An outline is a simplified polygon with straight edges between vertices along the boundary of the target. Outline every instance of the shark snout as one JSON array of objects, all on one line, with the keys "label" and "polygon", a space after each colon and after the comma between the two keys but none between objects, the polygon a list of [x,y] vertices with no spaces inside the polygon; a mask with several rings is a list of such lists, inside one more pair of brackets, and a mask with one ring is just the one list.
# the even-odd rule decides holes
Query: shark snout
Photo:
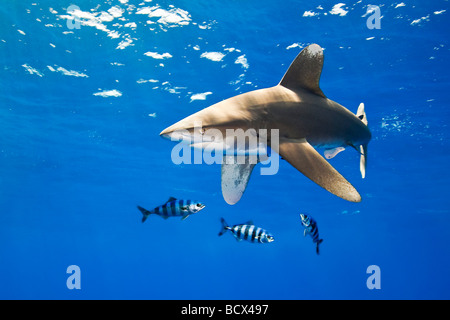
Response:
[{"label": "shark snout", "polygon": [[172,140],[182,140],[186,138],[186,136],[190,136],[190,131],[192,131],[192,125],[191,123],[187,123],[186,119],[184,119],[168,127],[162,131],[161,130],[160,136],[167,139]]},{"label": "shark snout", "polygon": [[160,136],[167,139],[171,139],[170,138],[171,133],[173,133],[173,129],[172,131],[171,127],[169,127],[160,132]]},{"label": "shark snout", "polygon": [[205,118],[204,120],[198,112],[181,120],[161,131],[160,136],[168,139],[175,140],[183,140],[195,133],[202,134],[203,132],[203,127],[205,124]]},{"label": "shark snout", "polygon": [[160,136],[166,139],[173,141],[185,141],[191,142],[192,138],[192,137],[191,133],[187,130],[181,129],[171,129],[170,127],[160,132]]}]

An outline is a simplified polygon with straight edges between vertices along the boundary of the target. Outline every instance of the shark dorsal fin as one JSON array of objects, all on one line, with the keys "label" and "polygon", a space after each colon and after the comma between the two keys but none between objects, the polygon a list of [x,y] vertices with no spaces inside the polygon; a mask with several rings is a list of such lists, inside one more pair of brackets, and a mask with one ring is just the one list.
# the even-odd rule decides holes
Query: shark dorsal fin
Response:
[{"label": "shark dorsal fin", "polygon": [[318,44],[312,44],[302,50],[292,63],[280,83],[280,85],[292,90],[299,89],[304,89],[322,97],[326,98],[319,86],[319,82],[322,70],[324,58],[323,54],[323,50]]}]

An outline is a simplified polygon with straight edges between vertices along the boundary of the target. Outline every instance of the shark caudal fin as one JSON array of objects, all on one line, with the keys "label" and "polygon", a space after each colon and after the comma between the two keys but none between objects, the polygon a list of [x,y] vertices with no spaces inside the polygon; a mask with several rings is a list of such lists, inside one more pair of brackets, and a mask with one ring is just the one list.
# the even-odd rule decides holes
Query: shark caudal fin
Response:
[{"label": "shark caudal fin", "polygon": [[307,177],[320,186],[328,191],[341,198],[353,202],[361,202],[361,197],[357,190],[338,172],[304,139],[299,141],[280,140],[279,150],[274,151],[278,151],[279,155]]},{"label": "shark caudal fin", "polygon": [[360,161],[360,169],[361,175],[363,179],[365,178],[365,174],[367,165],[367,149],[368,145],[366,144],[360,146],[360,154],[361,152]]},{"label": "shark caudal fin", "polygon": [[[256,164],[250,163],[250,156],[238,156],[236,160],[235,155],[224,155],[222,163],[221,172],[221,183],[222,193],[225,200],[228,204],[233,205],[237,203],[241,198],[246,188],[252,172]],[[241,164],[238,162],[244,162]]]},{"label": "shark caudal fin", "polygon": [[137,206],[137,207],[143,215],[142,220],[142,222],[143,224],[151,213],[150,211],[146,210],[146,209],[139,206]]},{"label": "shark caudal fin", "polygon": [[357,111],[356,115],[367,127],[368,123],[368,122],[365,111],[364,103],[360,103],[360,104]]},{"label": "shark caudal fin", "polygon": [[[367,165],[367,150],[368,146],[369,145],[365,144],[360,146],[360,151],[361,155],[360,160],[360,169],[361,175],[364,180],[365,176],[365,173]],[[365,111],[364,103],[360,103],[356,115],[367,127],[368,123],[367,117]]]}]

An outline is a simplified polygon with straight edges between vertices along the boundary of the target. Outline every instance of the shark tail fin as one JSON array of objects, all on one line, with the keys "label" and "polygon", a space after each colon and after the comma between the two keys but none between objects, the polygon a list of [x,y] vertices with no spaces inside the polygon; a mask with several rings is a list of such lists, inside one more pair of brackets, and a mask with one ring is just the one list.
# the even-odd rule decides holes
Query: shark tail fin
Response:
[{"label": "shark tail fin", "polygon": [[367,117],[365,112],[364,103],[360,103],[360,104],[357,111],[356,115],[367,127],[368,123]]},{"label": "shark tail fin", "polygon": [[367,165],[367,153],[368,145],[366,144],[360,146],[360,154],[361,152],[360,160],[360,169],[361,175],[364,180],[365,177],[365,173]]},{"label": "shark tail fin", "polygon": [[140,210],[143,215],[142,219],[142,223],[144,223],[150,214],[151,212],[147,210],[146,209],[139,206],[136,207]]},{"label": "shark tail fin", "polygon": [[321,239],[317,241],[316,246],[316,252],[318,256],[319,254],[319,246],[323,241],[323,239]]},{"label": "shark tail fin", "polygon": [[229,227],[226,222],[224,218],[221,218],[222,227],[218,235],[218,236],[222,236],[229,228]]},{"label": "shark tail fin", "polygon": [[[363,179],[365,178],[365,174],[367,163],[367,144],[365,144],[360,146],[360,150],[359,150],[361,154],[360,161],[360,169],[361,175]],[[367,127],[368,123],[367,117],[365,112],[364,103],[360,103],[356,115]]]}]

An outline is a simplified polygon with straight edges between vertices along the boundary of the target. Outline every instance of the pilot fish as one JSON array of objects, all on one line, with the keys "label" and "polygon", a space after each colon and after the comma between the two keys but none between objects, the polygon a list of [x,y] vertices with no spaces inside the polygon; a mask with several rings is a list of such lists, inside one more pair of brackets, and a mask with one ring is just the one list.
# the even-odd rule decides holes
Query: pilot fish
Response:
[{"label": "pilot fish", "polygon": [[183,221],[190,215],[199,212],[206,206],[200,202],[196,201],[188,200],[179,200],[171,196],[168,201],[162,205],[157,207],[150,211],[139,206],[136,207],[143,213],[142,223],[146,220],[150,214],[155,214],[160,216],[165,219],[172,217],[181,216]]},{"label": "pilot fish", "polygon": [[221,218],[222,228],[218,235],[221,236],[227,231],[231,231],[233,235],[236,239],[238,241],[246,240],[250,242],[257,243],[269,243],[274,241],[274,237],[265,230],[261,228],[254,225],[252,221],[248,221],[247,223],[236,225],[230,227],[223,218]]},{"label": "pilot fish", "polygon": [[323,242],[323,239],[319,239],[319,235],[317,223],[312,217],[306,214],[300,214],[301,222],[304,227],[305,227],[304,231],[304,235],[305,237],[308,233],[312,238],[314,243],[316,243],[316,253],[319,254],[319,244]]}]

